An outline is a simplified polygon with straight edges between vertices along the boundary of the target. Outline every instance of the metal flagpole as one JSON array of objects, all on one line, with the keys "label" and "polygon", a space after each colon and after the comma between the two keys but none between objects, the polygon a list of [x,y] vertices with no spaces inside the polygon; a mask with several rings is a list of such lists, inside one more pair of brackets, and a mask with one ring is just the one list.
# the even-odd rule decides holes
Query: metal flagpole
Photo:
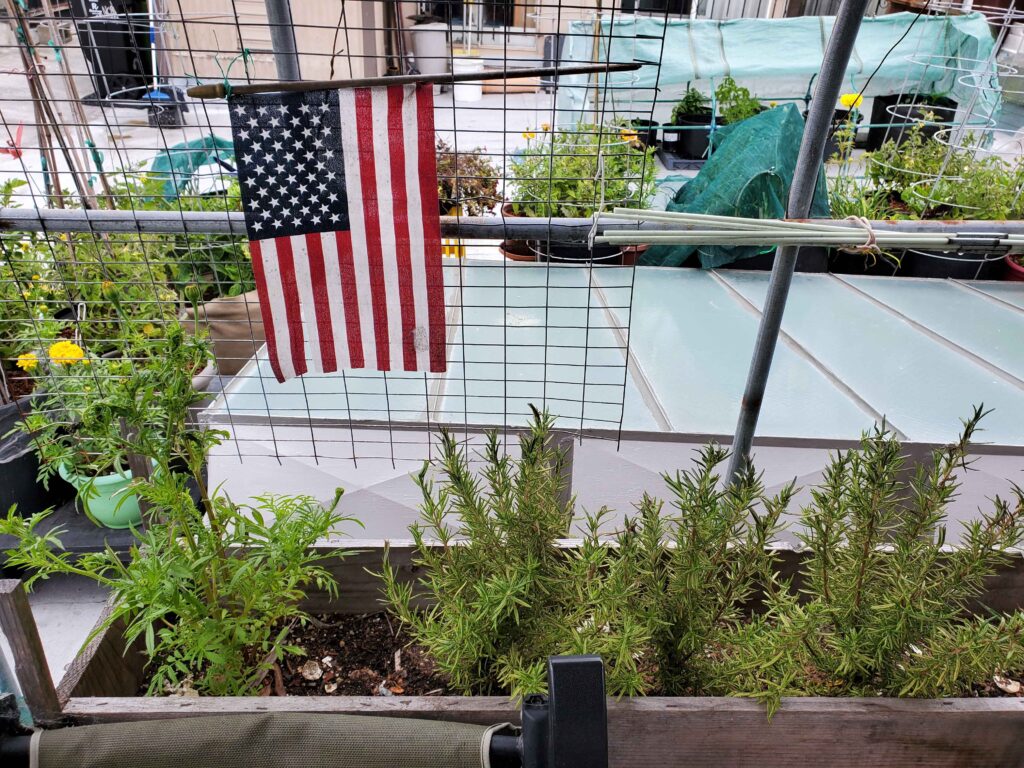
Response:
[{"label": "metal flagpole", "polygon": [[[806,218],[809,214],[833,114],[868,0],[843,0],[825,51],[799,152],[787,206],[787,218]],[[733,479],[749,459],[750,451],[799,250],[798,246],[782,246],[777,249],[750,367],[741,404],[727,477]]]}]

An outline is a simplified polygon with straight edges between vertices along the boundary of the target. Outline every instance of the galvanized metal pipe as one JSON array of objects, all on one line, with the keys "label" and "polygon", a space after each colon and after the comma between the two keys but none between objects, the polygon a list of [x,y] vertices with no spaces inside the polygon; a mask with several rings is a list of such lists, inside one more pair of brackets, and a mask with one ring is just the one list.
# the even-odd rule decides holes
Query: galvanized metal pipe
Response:
[{"label": "galvanized metal pipe", "polygon": [[278,78],[283,81],[296,81],[301,80],[300,63],[298,54],[290,5],[290,0],[265,0],[265,4],[270,32],[271,41]]},{"label": "galvanized metal pipe", "polygon": [[[245,237],[244,215],[239,212],[198,211],[194,212],[110,210],[0,208],[0,232],[35,231],[161,234],[234,235]],[[587,242],[594,221],[589,218],[491,217],[441,216],[441,232],[446,237],[501,240],[506,238],[549,240],[553,242]],[[876,232],[918,232],[952,237],[968,235],[990,236],[994,239],[1011,235],[1024,235],[1024,221],[948,221],[878,220],[869,223]],[[650,220],[639,225],[623,222],[621,232],[653,232],[678,230],[678,224],[668,221]],[[826,220],[806,220],[823,225],[848,225],[844,222]],[[609,221],[603,230],[608,233],[621,231]],[[848,222],[849,228],[860,233],[865,232],[861,226]]]},{"label": "galvanized metal pipe", "polygon": [[[787,218],[806,218],[809,214],[832,119],[868,0],[843,0],[827,45],[802,139],[787,206]],[[740,409],[727,477],[733,480],[749,459],[751,448],[799,250],[799,246],[785,245],[777,250]]]}]

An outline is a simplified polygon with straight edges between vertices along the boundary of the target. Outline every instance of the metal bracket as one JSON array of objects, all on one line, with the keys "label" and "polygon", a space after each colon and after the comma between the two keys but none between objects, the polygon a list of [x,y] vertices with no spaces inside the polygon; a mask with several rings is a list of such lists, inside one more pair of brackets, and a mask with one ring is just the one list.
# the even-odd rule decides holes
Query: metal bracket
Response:
[{"label": "metal bracket", "polygon": [[518,733],[506,731],[492,737],[490,757],[492,768],[608,768],[607,717],[603,663],[598,655],[550,657],[548,663],[549,695],[530,695],[525,698],[521,710],[522,726]]}]

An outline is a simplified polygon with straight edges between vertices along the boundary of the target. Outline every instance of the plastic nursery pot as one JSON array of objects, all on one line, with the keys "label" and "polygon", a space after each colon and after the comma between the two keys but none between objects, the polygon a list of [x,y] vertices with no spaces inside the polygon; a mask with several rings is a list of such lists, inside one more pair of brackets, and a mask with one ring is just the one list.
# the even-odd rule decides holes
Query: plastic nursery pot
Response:
[{"label": "plastic nursery pot", "polygon": [[708,110],[704,113],[691,115],[679,116],[677,125],[682,127],[676,133],[676,139],[674,153],[679,156],[686,159],[703,159],[707,153],[709,144],[709,133],[712,122],[712,112]]},{"label": "plastic nursery pot", "polygon": [[647,147],[657,147],[659,143],[658,140],[658,129],[660,125],[658,121],[642,118],[635,118],[631,120],[631,124],[638,134],[638,139]]},{"label": "plastic nursery pot", "polygon": [[894,253],[902,259],[899,274],[909,277],[970,280],[999,280],[1007,266],[1003,253],[987,253],[956,251],[945,252],[908,249],[902,253]]},{"label": "plastic nursery pot", "polygon": [[26,433],[12,431],[23,415],[31,409],[31,395],[17,402],[0,405],[0,514],[4,514],[15,504],[20,515],[30,515],[47,508],[61,505],[71,497],[72,491],[68,484],[57,478],[50,478],[47,489],[37,478],[39,463],[32,437]]},{"label": "plastic nursery pot", "polygon": [[91,478],[73,473],[63,464],[58,469],[59,475],[78,491],[78,500],[86,514],[97,524],[113,529],[123,529],[140,524],[142,520],[138,499],[134,492],[127,490],[132,480],[131,473],[127,471]]},{"label": "plastic nursery pot", "polygon": [[1004,258],[1006,263],[1007,268],[1005,274],[1005,279],[1011,281],[1024,282],[1024,266],[1017,260],[1021,256],[1018,254],[1006,254]]},{"label": "plastic nursery pot", "polygon": [[[826,272],[828,268],[828,254],[830,249],[817,246],[806,246],[800,248],[796,263],[795,272],[817,273]],[[762,271],[770,271],[773,267],[776,251],[773,250],[743,259],[739,259],[722,267],[728,269]]]},{"label": "plastic nursery pot", "polygon": [[[904,141],[908,132],[915,122],[923,123],[921,133],[923,137],[929,138],[946,126],[941,123],[950,123],[955,117],[958,103],[945,97],[933,97],[911,94],[874,97],[867,140],[865,148],[870,151],[878,150],[886,140],[892,140],[898,145]],[[926,117],[930,111],[936,117],[930,121]]]}]

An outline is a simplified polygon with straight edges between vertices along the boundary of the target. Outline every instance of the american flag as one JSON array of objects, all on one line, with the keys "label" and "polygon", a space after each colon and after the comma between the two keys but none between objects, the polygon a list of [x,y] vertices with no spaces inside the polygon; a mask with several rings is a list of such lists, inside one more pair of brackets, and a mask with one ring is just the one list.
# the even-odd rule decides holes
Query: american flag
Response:
[{"label": "american flag", "polygon": [[309,372],[329,372],[344,368],[442,372],[446,367],[444,305],[432,85],[397,86],[239,96],[230,99],[230,113],[243,207],[271,366],[279,382]]}]

